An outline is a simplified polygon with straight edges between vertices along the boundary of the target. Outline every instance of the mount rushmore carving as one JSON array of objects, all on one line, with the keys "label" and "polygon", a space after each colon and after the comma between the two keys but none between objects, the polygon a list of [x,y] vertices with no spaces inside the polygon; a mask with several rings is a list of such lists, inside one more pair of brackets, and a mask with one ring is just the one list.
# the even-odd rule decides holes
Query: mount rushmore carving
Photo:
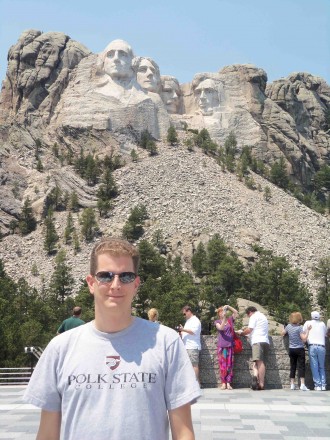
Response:
[{"label": "mount rushmore carving", "polygon": [[127,127],[137,132],[148,129],[155,139],[163,138],[171,124],[178,128],[207,129],[214,141],[222,145],[230,132],[235,132],[239,149],[246,145],[252,146],[254,154],[266,162],[272,162],[282,156],[286,158],[288,167],[300,182],[307,185],[320,164],[329,160],[330,152],[330,135],[325,116],[330,107],[330,88],[324,80],[306,73],[295,74],[267,85],[267,75],[265,71],[252,65],[231,65],[212,73],[197,73],[190,83],[182,84],[172,75],[161,75],[159,67],[154,60],[145,56],[136,56],[128,43],[122,40],[113,40],[100,54],[94,54],[80,44],[61,33],[30,30],[23,33],[17,43],[9,49],[7,74],[3,84],[0,99],[0,123],[37,127],[46,126],[55,132],[62,127],[116,131]]}]

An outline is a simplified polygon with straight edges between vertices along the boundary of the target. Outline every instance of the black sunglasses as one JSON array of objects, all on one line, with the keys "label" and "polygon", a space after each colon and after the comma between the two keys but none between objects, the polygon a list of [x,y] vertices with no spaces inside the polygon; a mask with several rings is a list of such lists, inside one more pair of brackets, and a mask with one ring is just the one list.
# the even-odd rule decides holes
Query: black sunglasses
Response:
[{"label": "black sunglasses", "polygon": [[137,276],[135,273],[131,272],[124,272],[116,274],[116,273],[104,271],[103,271],[96,273],[95,278],[101,283],[111,283],[114,279],[116,275],[118,275],[120,282],[126,284],[133,282],[136,278]]}]

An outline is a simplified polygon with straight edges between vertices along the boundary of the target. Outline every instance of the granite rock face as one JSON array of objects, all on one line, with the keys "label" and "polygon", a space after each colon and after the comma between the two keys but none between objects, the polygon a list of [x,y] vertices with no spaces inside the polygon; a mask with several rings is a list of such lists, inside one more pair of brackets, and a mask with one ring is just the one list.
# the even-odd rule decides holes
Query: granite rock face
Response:
[{"label": "granite rock face", "polygon": [[22,34],[17,43],[10,48],[8,55],[8,65],[6,77],[3,84],[0,100],[0,122],[14,122],[30,125],[40,123],[40,119],[48,123],[61,95],[67,84],[70,72],[90,51],[81,44],[62,33],[54,32],[42,33],[36,30],[28,30]]},{"label": "granite rock face", "polygon": [[[61,33],[29,30],[23,33],[18,42],[9,49],[7,76],[3,83],[0,99],[0,227],[3,238],[3,255],[9,262],[9,272],[15,269],[18,236],[9,234],[11,221],[18,218],[24,201],[29,196],[37,217],[49,192],[56,184],[64,191],[77,193],[81,207],[96,207],[98,187],[90,187],[76,175],[72,166],[60,162],[51,151],[57,142],[61,157],[78,157],[81,148],[101,158],[106,154],[121,154],[127,166],[115,172],[120,194],[114,203],[113,216],[100,220],[103,233],[119,234],[133,205],[145,202],[151,219],[144,238],[150,239],[157,229],[163,229],[169,251],[174,256],[181,256],[186,267],[199,241],[205,242],[218,232],[245,262],[252,263],[255,257],[252,246],[256,243],[288,258],[292,265],[301,270],[301,278],[315,295],[318,286],[312,272],[318,260],[329,254],[329,221],[301,204],[295,199],[258,176],[252,175],[261,191],[250,191],[236,176],[222,171],[214,159],[197,150],[190,154],[183,145],[190,134],[181,129],[178,133],[180,142],[172,151],[164,139],[170,123],[179,128],[207,128],[214,139],[222,146],[229,133],[234,132],[238,141],[238,152],[245,145],[252,146],[252,153],[268,165],[283,156],[293,179],[308,187],[313,176],[323,163],[330,163],[330,135],[326,118],[330,108],[330,87],[321,79],[301,72],[267,85],[267,75],[263,70],[251,65],[227,66],[217,72],[196,74],[190,83],[181,85],[172,75],[162,75],[156,63],[151,58],[135,56],[129,44],[121,40],[114,40],[98,55]],[[29,278],[30,250],[32,246],[39,265],[52,272],[52,263],[42,251],[42,231],[40,227],[28,238],[18,237],[23,250],[20,265],[27,268],[25,276]],[[152,157],[137,146],[139,135],[146,128],[157,140],[158,156]],[[87,244],[79,257],[70,256],[78,280],[84,271],[80,261],[89,251]],[[36,149],[37,139],[41,145],[39,153],[43,166],[43,173],[37,170]],[[59,236],[63,233],[64,213],[56,213]],[[262,192],[266,185],[271,188],[272,196],[270,202],[265,201]],[[133,148],[138,152],[139,162],[133,165],[130,155]]]},{"label": "granite rock face", "polygon": [[304,73],[296,73],[267,85],[267,73],[256,66],[246,64],[226,66],[217,72],[196,74],[190,83],[180,85],[174,76],[161,75],[159,67],[151,58],[134,55],[133,50],[129,44],[121,40],[113,40],[100,54],[92,54],[83,46],[61,33],[30,30],[23,33],[16,44],[10,48],[8,56],[8,68],[0,98],[0,123],[18,123],[30,127],[43,126],[55,133],[63,128],[92,129],[114,132],[129,128],[139,134],[147,128],[156,140],[165,137],[171,122],[178,128],[183,126],[196,129],[207,128],[214,140],[222,146],[231,132],[235,133],[238,143],[238,152],[246,145],[251,146],[255,156],[269,164],[284,156],[292,180],[309,188],[314,174],[330,157],[330,135],[326,115],[330,108],[330,88],[323,79]]}]

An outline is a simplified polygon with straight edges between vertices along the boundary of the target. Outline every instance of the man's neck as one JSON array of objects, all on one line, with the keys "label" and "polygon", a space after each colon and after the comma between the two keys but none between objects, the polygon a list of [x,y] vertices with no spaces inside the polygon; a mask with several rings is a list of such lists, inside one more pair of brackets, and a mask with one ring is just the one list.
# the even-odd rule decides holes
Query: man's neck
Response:
[{"label": "man's neck", "polygon": [[130,312],[124,312],[119,314],[117,313],[113,313],[101,314],[96,312],[94,321],[96,329],[102,332],[109,333],[113,333],[121,331],[125,329],[130,326],[133,322],[135,318],[131,314]]}]

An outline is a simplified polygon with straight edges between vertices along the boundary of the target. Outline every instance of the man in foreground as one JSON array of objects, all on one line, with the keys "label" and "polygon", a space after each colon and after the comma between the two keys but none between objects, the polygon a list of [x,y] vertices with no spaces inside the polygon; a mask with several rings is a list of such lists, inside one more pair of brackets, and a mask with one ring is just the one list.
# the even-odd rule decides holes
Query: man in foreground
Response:
[{"label": "man in foreground", "polygon": [[266,369],[265,364],[265,358],[268,352],[269,347],[268,328],[268,322],[265,315],[257,310],[254,306],[250,306],[245,311],[249,319],[248,327],[243,330],[239,330],[237,333],[243,336],[246,336],[250,334],[252,350],[252,360],[254,361],[253,368],[253,375],[251,387],[254,390],[264,390]]},{"label": "man in foreground", "polygon": [[168,440],[169,422],[173,438],[179,440],[194,440],[190,406],[200,395],[200,390],[184,347],[177,333],[167,327],[131,316],[131,305],[140,283],[138,275],[139,254],[136,248],[128,242],[118,239],[102,239],[94,248],[91,255],[90,272],[86,279],[95,303],[95,320],[56,337],[50,342],[39,361],[25,393],[24,400],[42,408],[41,417],[37,440],[59,440],[60,436],[63,440],[149,439]]},{"label": "man in foreground", "polygon": [[196,378],[199,382],[199,353],[201,349],[201,343],[200,339],[201,331],[201,323],[199,319],[193,313],[191,307],[187,305],[183,307],[182,312],[184,317],[186,321],[184,326],[180,325],[178,329],[181,334],[182,339],[195,372]]},{"label": "man in foreground", "polygon": [[73,308],[73,315],[69,318],[64,320],[61,324],[57,331],[57,334],[60,334],[66,331],[70,330],[86,323],[81,318],[82,311],[81,307],[77,306]]}]

